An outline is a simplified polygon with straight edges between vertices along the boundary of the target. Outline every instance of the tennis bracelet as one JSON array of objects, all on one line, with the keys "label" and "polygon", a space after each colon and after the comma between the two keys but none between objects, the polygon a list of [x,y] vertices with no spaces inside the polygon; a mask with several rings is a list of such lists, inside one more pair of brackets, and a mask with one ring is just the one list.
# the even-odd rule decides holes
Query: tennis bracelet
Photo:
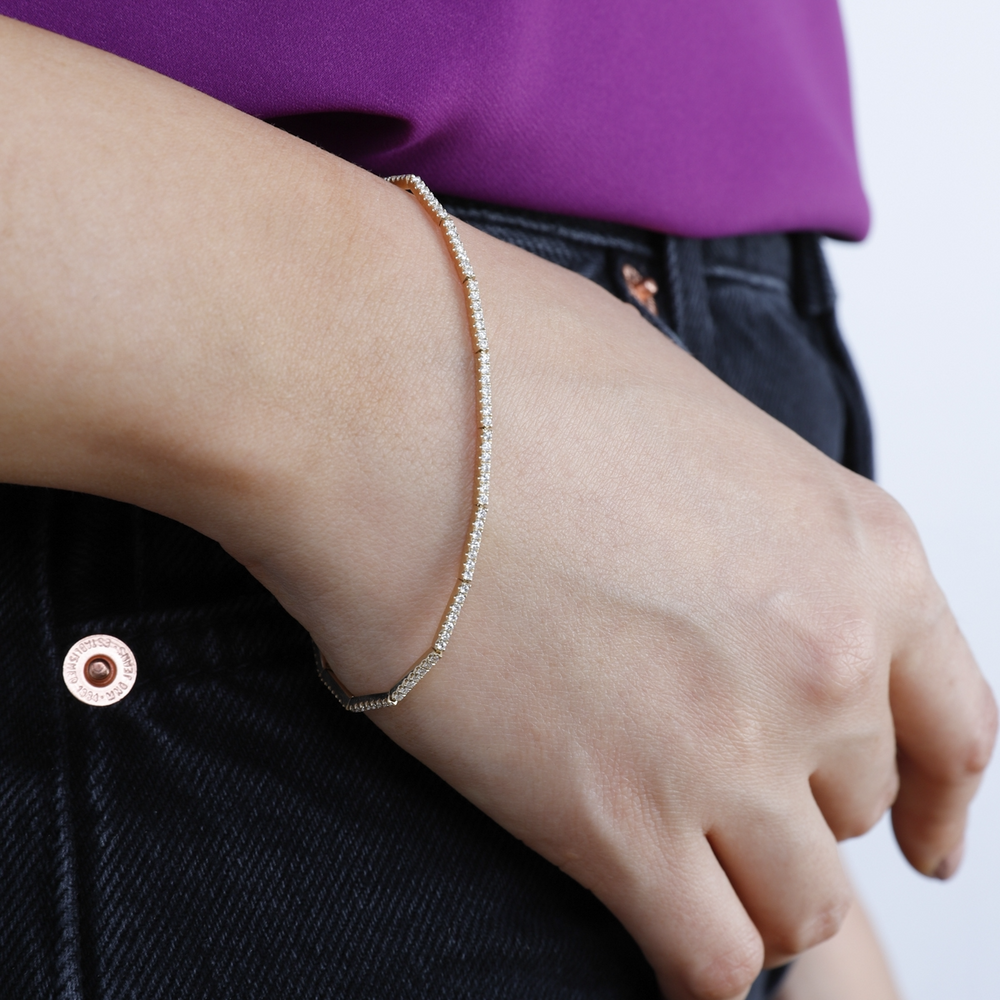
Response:
[{"label": "tennis bracelet", "polygon": [[315,653],[319,675],[344,708],[354,712],[364,712],[397,705],[440,660],[446,649],[470,589],[488,508],[492,431],[492,419],[489,351],[478,285],[470,262],[451,216],[417,175],[400,175],[387,178],[389,182],[414,195],[439,225],[464,286],[476,367],[478,435],[473,514],[463,554],[461,572],[431,647],[391,689],[386,692],[353,696],[337,679],[329,663],[316,646]]}]

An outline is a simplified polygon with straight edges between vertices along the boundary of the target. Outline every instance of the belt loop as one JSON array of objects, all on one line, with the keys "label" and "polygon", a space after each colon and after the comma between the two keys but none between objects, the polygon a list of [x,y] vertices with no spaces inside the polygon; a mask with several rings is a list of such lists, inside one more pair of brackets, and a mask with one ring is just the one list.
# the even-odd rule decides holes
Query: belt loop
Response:
[{"label": "belt loop", "polygon": [[793,298],[797,311],[804,317],[816,317],[833,311],[836,303],[836,292],[823,254],[819,235],[811,232],[800,232],[789,235],[792,252],[792,274]]},{"label": "belt loop", "polygon": [[664,247],[664,268],[667,277],[668,309],[673,327],[694,357],[710,368],[714,366],[715,328],[710,309],[707,283],[703,264],[702,240],[666,235]]},{"label": "belt loop", "polygon": [[799,314],[821,332],[836,381],[846,405],[847,419],[844,436],[843,464],[863,476],[874,479],[874,455],[871,422],[862,387],[850,356],[840,334],[835,311],[836,293],[823,252],[819,233],[794,233],[789,236],[792,254],[793,301]]}]

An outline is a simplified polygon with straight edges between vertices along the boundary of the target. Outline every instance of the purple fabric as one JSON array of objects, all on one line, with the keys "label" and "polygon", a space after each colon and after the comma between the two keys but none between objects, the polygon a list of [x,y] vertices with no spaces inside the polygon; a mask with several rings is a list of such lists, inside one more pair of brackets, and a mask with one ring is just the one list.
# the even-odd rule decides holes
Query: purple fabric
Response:
[{"label": "purple fabric", "polygon": [[0,0],[0,12],[100,47],[187,83],[251,114],[264,117],[313,112],[350,112],[384,117],[374,120],[347,115],[332,120],[331,147],[378,173],[416,172],[441,192],[524,207],[629,223],[673,234],[705,237],[777,230],[817,230],[856,239],[866,234],[869,216],[856,162],[843,38],[835,0],[631,0],[630,4],[582,0],[409,0]]}]

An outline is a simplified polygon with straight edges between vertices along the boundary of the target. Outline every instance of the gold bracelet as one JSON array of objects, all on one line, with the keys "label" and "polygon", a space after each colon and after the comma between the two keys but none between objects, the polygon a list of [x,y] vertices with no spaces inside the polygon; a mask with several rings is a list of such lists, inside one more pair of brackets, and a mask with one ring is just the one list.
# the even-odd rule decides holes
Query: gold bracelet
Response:
[{"label": "gold bracelet", "polygon": [[320,678],[348,711],[361,712],[397,705],[439,661],[444,653],[470,589],[488,508],[492,431],[492,417],[489,351],[477,281],[453,220],[420,178],[414,174],[388,177],[389,182],[415,195],[424,207],[439,224],[464,286],[476,365],[478,437],[473,515],[464,550],[461,572],[431,647],[388,692],[354,696],[338,681],[330,665],[316,646],[315,653]]}]

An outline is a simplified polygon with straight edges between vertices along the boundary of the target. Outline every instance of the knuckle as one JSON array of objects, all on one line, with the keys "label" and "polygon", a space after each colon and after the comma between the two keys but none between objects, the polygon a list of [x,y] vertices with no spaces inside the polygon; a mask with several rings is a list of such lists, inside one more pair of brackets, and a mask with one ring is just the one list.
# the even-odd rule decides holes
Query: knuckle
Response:
[{"label": "knuckle", "polygon": [[835,935],[843,924],[852,903],[851,895],[845,888],[825,901],[804,919],[787,925],[779,930],[770,943],[779,952],[786,955],[797,955],[818,945]]},{"label": "knuckle", "polygon": [[986,696],[979,705],[976,718],[968,720],[960,735],[956,734],[950,740],[946,749],[925,765],[929,778],[941,785],[961,785],[971,779],[977,779],[986,769],[992,756],[997,735],[997,707],[991,693],[986,688]]},{"label": "knuckle", "polygon": [[823,707],[833,707],[855,703],[869,695],[872,686],[881,676],[881,660],[875,630],[864,616],[846,614],[824,628],[814,630],[809,641],[811,660],[808,676],[808,688],[812,700]]},{"label": "knuckle", "polygon": [[763,954],[759,945],[748,943],[718,955],[700,967],[689,972],[685,984],[689,992],[700,1000],[730,1000],[748,989],[760,971],[763,963]]},{"label": "knuckle", "polygon": [[997,734],[998,720],[996,702],[989,691],[982,707],[982,718],[969,732],[961,759],[961,767],[964,774],[974,776],[981,774],[987,766],[992,756]]}]

